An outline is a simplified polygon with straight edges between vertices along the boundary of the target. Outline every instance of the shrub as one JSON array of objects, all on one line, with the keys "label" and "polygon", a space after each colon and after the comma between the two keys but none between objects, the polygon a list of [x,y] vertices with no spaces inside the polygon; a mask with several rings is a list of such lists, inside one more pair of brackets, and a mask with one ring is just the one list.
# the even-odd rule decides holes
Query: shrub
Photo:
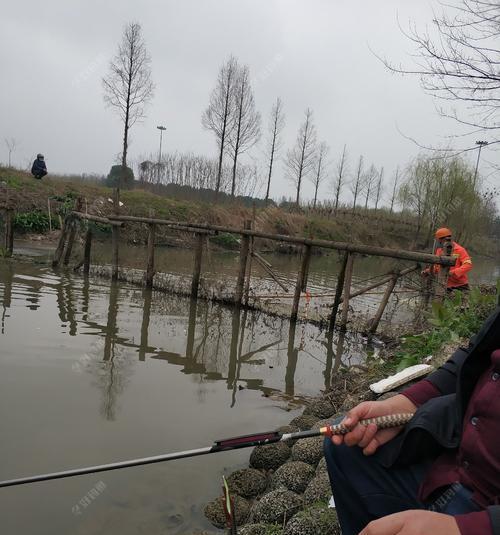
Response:
[{"label": "shrub", "polygon": [[134,184],[134,174],[131,168],[120,165],[113,165],[106,179],[106,186],[114,188],[119,186],[120,188],[127,189],[132,189]]},{"label": "shrub", "polygon": [[[49,218],[47,214],[37,210],[29,212],[16,214],[14,220],[14,229],[22,233],[41,233],[49,230]],[[53,224],[55,224],[55,220],[53,220]]]}]

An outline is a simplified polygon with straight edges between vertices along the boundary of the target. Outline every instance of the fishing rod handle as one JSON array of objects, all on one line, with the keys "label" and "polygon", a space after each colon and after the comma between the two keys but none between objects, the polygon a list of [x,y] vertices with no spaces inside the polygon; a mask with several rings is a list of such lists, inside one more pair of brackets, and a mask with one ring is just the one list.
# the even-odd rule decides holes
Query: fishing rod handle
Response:
[{"label": "fishing rod handle", "polygon": [[[361,420],[359,422],[360,425],[367,426],[371,424],[377,425],[378,429],[385,429],[399,427],[405,425],[413,418],[414,414],[412,413],[400,413],[396,414],[383,416]],[[344,435],[353,429],[340,422],[340,424],[332,425],[327,426],[321,430],[323,434],[328,436],[339,435]]]}]

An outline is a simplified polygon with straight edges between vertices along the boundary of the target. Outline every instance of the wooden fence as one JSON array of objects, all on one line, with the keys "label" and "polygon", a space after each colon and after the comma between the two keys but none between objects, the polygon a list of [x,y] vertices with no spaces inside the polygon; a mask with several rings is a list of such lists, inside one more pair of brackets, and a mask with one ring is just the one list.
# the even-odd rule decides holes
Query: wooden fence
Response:
[{"label": "wooden fence", "polygon": [[[205,223],[181,222],[151,217],[140,217],[120,214],[118,198],[115,194],[114,204],[116,212],[104,217],[81,212],[82,203],[78,201],[74,211],[67,216],[64,222],[59,241],[53,260],[53,268],[62,264],[68,265],[75,239],[79,220],[90,221],[111,226],[112,236],[112,259],[111,272],[113,281],[118,279],[120,263],[119,247],[120,239],[120,230],[126,223],[139,223],[147,225],[147,257],[144,282],[147,287],[152,288],[155,271],[155,239],[157,226],[162,226],[175,230],[192,233],[195,238],[195,245],[191,286],[191,297],[197,299],[202,271],[202,258],[207,235],[214,235],[221,232],[240,236],[240,250],[238,270],[233,302],[238,308],[248,302],[248,290],[250,283],[252,259],[256,260],[261,265],[266,263],[254,250],[254,240],[261,239],[289,243],[302,247],[300,266],[298,272],[294,291],[290,318],[292,322],[297,321],[300,301],[307,286],[311,256],[314,248],[319,248],[340,251],[343,255],[330,317],[329,328],[330,333],[335,328],[339,307],[343,304],[339,327],[346,330],[350,300],[375,288],[387,285],[381,302],[369,326],[370,332],[375,332],[396,285],[400,278],[420,268],[420,264],[440,265],[441,269],[432,285],[434,298],[440,300],[444,297],[449,268],[456,262],[449,255],[441,256],[401,249],[393,249],[369,245],[315,239],[268,233],[256,230],[253,221],[245,220],[242,228],[234,228]],[[405,269],[389,273],[380,280],[360,290],[352,291],[352,283],[355,258],[360,255],[365,255],[411,261],[417,264]],[[84,274],[89,274],[92,239],[92,232],[90,228],[86,231],[83,260],[78,264],[83,267]]]}]

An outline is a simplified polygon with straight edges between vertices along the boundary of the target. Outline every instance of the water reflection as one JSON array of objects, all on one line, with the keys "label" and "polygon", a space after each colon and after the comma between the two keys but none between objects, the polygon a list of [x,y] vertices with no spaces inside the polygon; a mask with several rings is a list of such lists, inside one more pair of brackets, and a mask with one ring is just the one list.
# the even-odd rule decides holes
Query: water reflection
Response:
[{"label": "water reflection", "polygon": [[146,363],[149,359],[176,366],[183,374],[190,375],[198,382],[200,397],[203,390],[202,384],[211,381],[224,381],[230,394],[230,406],[234,407],[238,401],[239,392],[244,389],[259,390],[266,396],[280,393],[290,398],[329,388],[332,378],[342,365],[353,359],[357,362],[362,358],[364,349],[359,340],[345,333],[325,335],[312,325],[294,323],[258,312],[229,307],[205,301],[191,300],[131,287],[122,284],[77,277],[68,272],[59,276],[22,277],[10,264],[1,269],[0,286],[2,293],[2,333],[4,335],[15,282],[22,286],[18,293],[31,296],[27,307],[32,308],[45,293],[54,293],[62,332],[71,336],[90,335],[102,341],[93,345],[85,360],[85,370],[93,376],[93,383],[101,393],[101,414],[108,421],[116,418],[119,399],[139,363]]}]

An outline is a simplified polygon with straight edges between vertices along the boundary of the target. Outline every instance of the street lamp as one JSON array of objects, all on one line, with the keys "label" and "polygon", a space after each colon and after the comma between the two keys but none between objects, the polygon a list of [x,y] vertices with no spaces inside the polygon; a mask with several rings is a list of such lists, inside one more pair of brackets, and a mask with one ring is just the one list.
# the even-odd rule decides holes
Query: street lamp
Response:
[{"label": "street lamp", "polygon": [[167,130],[165,129],[167,128],[161,125],[156,128],[160,130],[160,139],[159,154],[159,158],[158,163],[161,163],[162,149],[162,137],[163,131]]},{"label": "street lamp", "polygon": [[476,145],[480,146],[479,147],[478,154],[475,171],[474,178],[474,189],[476,185],[476,184],[478,169],[480,158],[482,147],[488,145],[488,141],[476,141]]}]

